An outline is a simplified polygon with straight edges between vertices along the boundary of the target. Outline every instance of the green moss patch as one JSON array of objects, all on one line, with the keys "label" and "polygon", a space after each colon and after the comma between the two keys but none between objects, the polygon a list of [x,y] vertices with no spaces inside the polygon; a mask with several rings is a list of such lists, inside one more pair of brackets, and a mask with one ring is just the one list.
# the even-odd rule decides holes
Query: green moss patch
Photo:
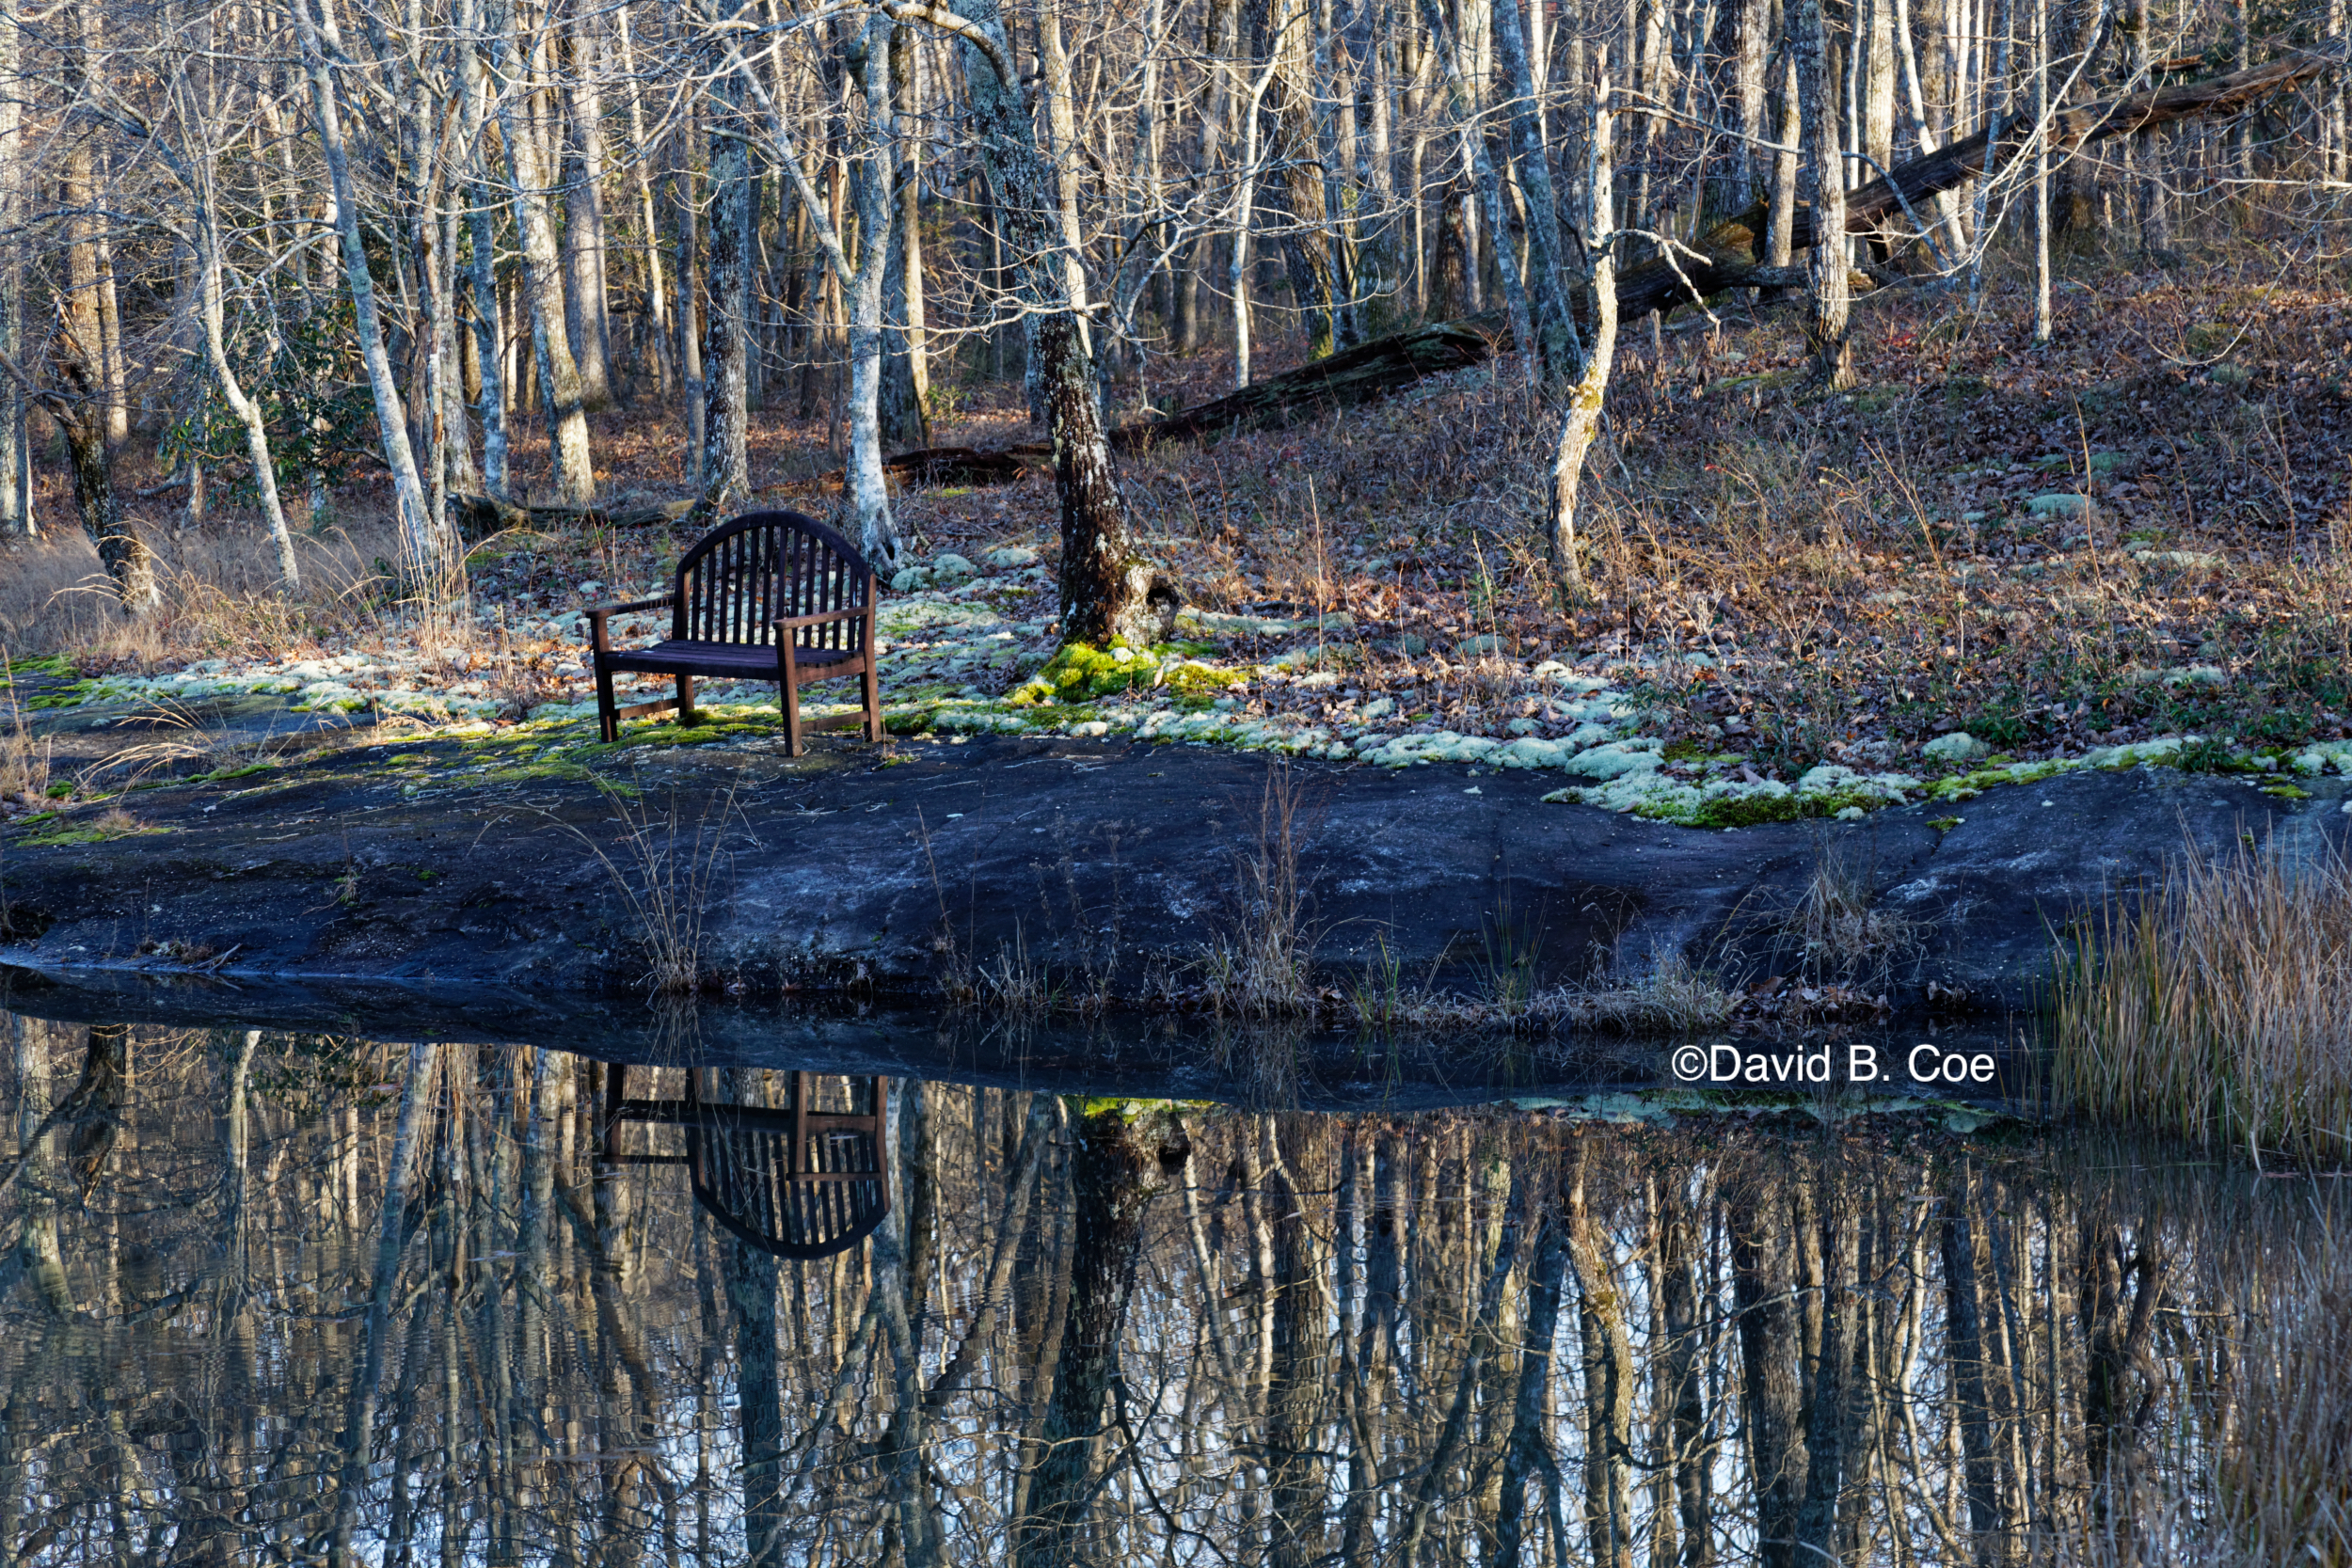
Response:
[{"label": "green moss patch", "polygon": [[1066,643],[1033,678],[1015,689],[1007,700],[1011,705],[1071,705],[1151,687],[1159,681],[1161,662],[1148,652],[1138,652],[1116,641],[1107,648],[1097,650],[1085,643]]},{"label": "green moss patch", "polygon": [[1181,699],[1207,699],[1248,685],[1250,673],[1243,670],[1225,670],[1196,662],[1184,661],[1169,666],[1162,683]]},{"label": "green moss patch", "polygon": [[140,825],[124,828],[94,826],[61,828],[57,832],[28,836],[19,841],[23,847],[43,847],[102,843],[123,838],[165,834],[174,830],[163,826]]},{"label": "green moss patch", "polygon": [[37,710],[60,709],[77,706],[94,695],[100,683],[96,680],[83,679],[29,698],[23,704],[26,708]]}]

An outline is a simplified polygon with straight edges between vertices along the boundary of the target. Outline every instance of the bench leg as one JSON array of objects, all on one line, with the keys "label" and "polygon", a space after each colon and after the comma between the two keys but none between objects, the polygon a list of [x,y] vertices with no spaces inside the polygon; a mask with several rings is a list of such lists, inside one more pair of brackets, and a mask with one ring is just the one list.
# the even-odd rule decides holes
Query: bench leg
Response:
[{"label": "bench leg", "polygon": [[879,681],[872,658],[869,657],[861,676],[865,719],[866,739],[870,744],[879,744],[883,737],[882,722],[879,704]]},{"label": "bench leg", "polygon": [[678,705],[675,722],[682,727],[691,727],[699,721],[693,706],[694,677],[689,674],[679,674],[676,678],[676,697]]},{"label": "bench leg", "polygon": [[618,720],[612,676],[611,672],[599,663],[596,671],[600,738],[603,743],[610,744],[617,741]]},{"label": "bench leg", "polygon": [[799,706],[797,691],[797,662],[792,642],[786,641],[782,646],[782,678],[780,682],[780,706],[783,714],[788,755],[796,757],[804,754],[804,745],[801,735]]}]

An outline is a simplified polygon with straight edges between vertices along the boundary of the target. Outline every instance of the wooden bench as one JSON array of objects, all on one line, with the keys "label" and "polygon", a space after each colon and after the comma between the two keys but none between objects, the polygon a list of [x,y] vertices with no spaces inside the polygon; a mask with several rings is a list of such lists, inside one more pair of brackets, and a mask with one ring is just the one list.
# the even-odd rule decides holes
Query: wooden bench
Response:
[{"label": "wooden bench", "polygon": [[[875,574],[856,550],[834,530],[796,512],[748,514],[720,527],[694,545],[680,562],[671,592],[644,600],[600,606],[589,610],[601,737],[608,743],[617,740],[619,720],[675,709],[679,724],[694,723],[693,693],[696,677],[776,682],[789,754],[803,754],[803,729],[843,727],[861,721],[856,715],[803,724],[797,689],[812,681],[859,676],[862,684],[864,729],[869,743],[882,739],[874,623]],[[667,606],[673,610],[670,637],[645,649],[614,649],[610,639],[610,617]],[[675,676],[675,697],[625,706],[615,705],[613,676],[623,672]]]},{"label": "wooden bench", "polygon": [[[731,1234],[775,1257],[806,1261],[849,1250],[871,1235],[890,1211],[890,1183],[883,1153],[882,1117],[888,1101],[886,1078],[851,1078],[850,1111],[830,1113],[814,1110],[815,1074],[787,1073],[788,1103],[781,1107],[741,1103],[723,1092],[718,1069],[687,1069],[684,1100],[629,1099],[625,1092],[627,1069],[616,1064],[609,1069],[604,1134],[605,1159],[613,1164],[686,1164],[694,1200]],[[683,1155],[624,1155],[617,1151],[617,1129],[628,1120],[678,1126],[686,1132]]]}]

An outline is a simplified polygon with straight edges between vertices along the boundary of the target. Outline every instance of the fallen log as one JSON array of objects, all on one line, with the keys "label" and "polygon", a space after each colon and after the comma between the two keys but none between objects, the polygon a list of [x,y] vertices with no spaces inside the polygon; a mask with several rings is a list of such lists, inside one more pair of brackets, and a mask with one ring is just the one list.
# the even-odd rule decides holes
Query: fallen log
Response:
[{"label": "fallen log", "polygon": [[904,486],[976,486],[1016,483],[1037,470],[1036,459],[1050,460],[1050,448],[1041,446],[992,451],[960,446],[924,449],[884,458],[885,475]]},{"label": "fallen log", "polygon": [[1160,420],[1125,424],[1111,433],[1115,449],[1132,450],[1163,441],[1191,439],[1235,430],[1286,424],[1392,393],[1423,378],[1484,362],[1494,355],[1504,324],[1498,314],[1440,323],[1377,339]]},{"label": "fallen log", "polygon": [[471,542],[506,530],[546,530],[602,527],[631,529],[675,522],[687,515],[696,503],[691,499],[645,503],[610,508],[520,504],[494,497],[452,493],[447,503],[463,537]]},{"label": "fallen log", "polygon": [[[1012,483],[1051,466],[1051,447],[1039,442],[994,450],[951,447],[921,449],[884,457],[882,464],[886,480],[896,488],[975,486]],[[808,480],[774,488],[780,493],[815,492],[834,496],[845,491],[847,470],[836,467]]]},{"label": "fallen log", "polygon": [[[1197,439],[1240,430],[1289,424],[1390,394],[1426,377],[1481,363],[1493,356],[1505,327],[1502,315],[1495,313],[1426,325],[1377,339],[1161,419],[1128,423],[1110,433],[1114,449],[1132,451],[1161,442]],[[884,458],[885,472],[903,484],[979,484],[1009,483],[1051,466],[1050,446],[1025,444],[994,451],[961,448],[925,449]],[[843,470],[833,470],[813,483],[827,493],[838,492],[843,483]]]},{"label": "fallen log", "polygon": [[[2054,112],[2049,137],[2053,152],[2063,153],[2090,142],[2190,119],[2227,118],[2344,63],[2352,40],[2337,39],[2265,65],[2219,76]],[[1620,274],[1617,293],[1621,320],[1699,300],[1725,290],[1765,283],[1757,252],[1767,224],[1767,207],[1758,201],[1672,256],[1657,256]],[[2002,168],[2031,148],[2029,123],[2007,127],[1989,160],[1986,130],[1903,164],[1847,195],[1845,229],[1850,235],[1873,232],[1930,198]],[[1791,248],[1802,250],[1815,243],[1810,210],[1799,209],[1791,228]]]}]

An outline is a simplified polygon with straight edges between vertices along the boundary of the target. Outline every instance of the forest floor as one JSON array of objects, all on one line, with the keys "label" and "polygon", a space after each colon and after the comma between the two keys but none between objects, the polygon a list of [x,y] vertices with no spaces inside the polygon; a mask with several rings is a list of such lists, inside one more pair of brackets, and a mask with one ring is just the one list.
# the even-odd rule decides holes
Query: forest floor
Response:
[{"label": "forest floor", "polygon": [[[901,734],[995,731],[1187,740],[1395,766],[1446,762],[1560,773],[1559,798],[1706,827],[1864,812],[2083,768],[2153,763],[2254,774],[2290,799],[2300,775],[2352,771],[2352,285],[2280,239],[2154,270],[2115,254],[2074,257],[2058,290],[2056,342],[2029,343],[2029,302],[2014,278],[1994,280],[1976,317],[1954,290],[1888,289],[1856,305],[1857,388],[1832,396],[1809,382],[1794,307],[1727,304],[1629,332],[1582,506],[1588,589],[1566,600],[1551,587],[1539,545],[1553,418],[1511,355],[1339,417],[1124,459],[1140,550],[1171,568],[1191,599],[1174,642],[1153,649],[1055,651],[1056,507],[1051,480],[902,494],[896,514],[916,572],[882,612],[890,728]],[[318,711],[373,711],[418,726],[526,727],[586,759],[595,749],[580,610],[654,589],[688,541],[660,529],[502,535],[474,546],[470,614],[419,628],[382,600],[373,561],[381,499],[354,484],[310,544],[315,591],[293,605],[272,588],[246,517],[220,506],[201,531],[153,530],[173,574],[172,606],[145,626],[124,626],[84,584],[95,562],[73,536],[37,552],[0,597],[0,639],[41,681],[37,705],[149,704],[277,690]],[[596,421],[608,497],[683,494],[677,420],[641,403]],[[763,499],[821,509],[826,424],[758,413],[753,463]],[[1003,387],[970,381],[933,441],[992,448],[1035,437]],[[1151,396],[1191,404],[1226,389],[1220,357],[1155,365]],[[771,688],[707,694],[732,744],[772,724]],[[0,771],[0,810],[33,810],[29,760]],[[544,435],[521,442],[518,475],[545,473]],[[698,739],[665,723],[631,727],[634,742]],[[44,515],[69,515],[59,478],[48,475]]]}]

